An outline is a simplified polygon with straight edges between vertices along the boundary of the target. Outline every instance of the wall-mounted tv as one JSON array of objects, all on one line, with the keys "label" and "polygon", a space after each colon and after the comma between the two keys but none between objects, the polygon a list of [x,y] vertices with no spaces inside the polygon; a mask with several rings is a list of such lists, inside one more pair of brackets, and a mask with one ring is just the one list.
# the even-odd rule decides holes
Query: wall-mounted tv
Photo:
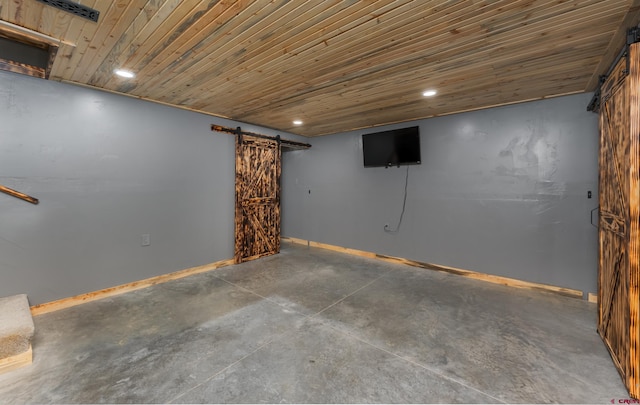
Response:
[{"label": "wall-mounted tv", "polygon": [[364,162],[364,167],[386,167],[406,165],[413,165],[421,163],[420,143],[419,126],[410,127],[362,135],[362,139]]}]

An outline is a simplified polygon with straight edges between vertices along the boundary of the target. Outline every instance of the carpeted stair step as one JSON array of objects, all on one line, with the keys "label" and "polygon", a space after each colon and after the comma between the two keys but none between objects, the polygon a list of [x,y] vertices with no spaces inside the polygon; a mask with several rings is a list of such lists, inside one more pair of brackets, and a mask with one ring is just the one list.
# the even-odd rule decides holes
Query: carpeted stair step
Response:
[{"label": "carpeted stair step", "polygon": [[31,363],[32,357],[31,341],[34,334],[34,324],[29,305],[28,299],[26,294],[22,294],[3,298],[0,298],[0,374]]}]

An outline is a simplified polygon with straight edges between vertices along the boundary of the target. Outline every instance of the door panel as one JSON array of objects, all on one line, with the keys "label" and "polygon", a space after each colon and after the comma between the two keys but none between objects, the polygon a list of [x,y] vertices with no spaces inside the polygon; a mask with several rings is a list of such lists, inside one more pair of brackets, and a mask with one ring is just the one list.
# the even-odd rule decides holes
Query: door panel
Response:
[{"label": "door panel", "polygon": [[629,60],[622,58],[603,85],[600,112],[600,124],[599,189],[600,197],[598,300],[598,331],[607,347],[615,364],[632,396],[637,399],[640,394],[640,383],[639,376],[640,362],[638,346],[640,339],[640,330],[638,310],[638,282],[640,270],[638,257],[640,253],[640,220],[639,203],[640,177],[638,163],[640,159],[640,115],[637,111],[640,107],[637,94],[640,90],[640,59],[636,43],[629,49]]},{"label": "door panel", "polygon": [[235,262],[239,263],[280,252],[280,182],[281,160],[280,143],[276,140],[266,139],[242,135],[236,135],[236,198],[235,221]]}]

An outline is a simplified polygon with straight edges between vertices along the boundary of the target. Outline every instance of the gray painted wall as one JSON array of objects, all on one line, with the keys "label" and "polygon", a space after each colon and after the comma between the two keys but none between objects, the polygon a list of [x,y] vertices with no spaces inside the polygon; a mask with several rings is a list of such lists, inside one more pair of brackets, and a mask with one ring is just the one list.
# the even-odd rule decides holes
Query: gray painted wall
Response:
[{"label": "gray painted wall", "polygon": [[[233,256],[234,176],[234,137],[227,134],[214,133],[209,129],[212,123],[234,127],[241,125],[244,130],[274,135],[273,131],[139,100],[84,88],[0,71],[0,183],[41,199],[37,206],[0,193],[0,297],[26,292],[33,305],[234,257]],[[142,234],[149,234],[151,246],[141,247]]]},{"label": "gray painted wall", "polygon": [[[275,136],[275,131],[70,85],[0,71],[0,183],[41,199],[37,207],[0,193],[0,296],[27,293],[33,305],[233,257],[234,137],[209,131],[211,122]],[[584,110],[591,95],[585,94],[420,121],[423,165],[410,167],[407,208],[399,233],[384,233],[383,224],[396,225],[402,205],[405,169],[363,168],[361,142],[362,131],[305,140],[313,144],[312,149],[283,154],[283,235],[587,291],[596,291],[597,234],[589,222],[589,211],[597,205],[597,116]],[[150,234],[151,246],[141,247],[141,235]],[[595,198],[585,198],[590,189]]]},{"label": "gray painted wall", "polygon": [[[597,162],[598,140],[597,115],[585,110],[592,94],[582,94],[424,120],[413,123],[315,138],[311,150],[285,153],[283,163],[283,235],[491,274],[593,292],[597,290],[597,230],[590,225],[590,210],[597,206]],[[420,126],[422,165],[409,167],[408,197],[403,221],[399,232],[392,234],[384,232],[385,223],[395,228],[401,212],[406,168],[364,168],[361,141],[363,133],[416,124]],[[586,198],[590,189],[593,199]]]}]

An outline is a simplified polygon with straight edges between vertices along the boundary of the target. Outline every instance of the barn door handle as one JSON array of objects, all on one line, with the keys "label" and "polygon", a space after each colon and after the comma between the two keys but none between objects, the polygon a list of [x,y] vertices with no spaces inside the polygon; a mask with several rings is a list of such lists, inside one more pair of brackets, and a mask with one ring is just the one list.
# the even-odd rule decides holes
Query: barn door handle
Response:
[{"label": "barn door handle", "polygon": [[594,224],[593,219],[593,215],[594,211],[599,210],[599,206],[595,207],[595,208],[591,210],[591,217],[590,219],[591,225],[597,228],[598,228],[598,224]]}]

